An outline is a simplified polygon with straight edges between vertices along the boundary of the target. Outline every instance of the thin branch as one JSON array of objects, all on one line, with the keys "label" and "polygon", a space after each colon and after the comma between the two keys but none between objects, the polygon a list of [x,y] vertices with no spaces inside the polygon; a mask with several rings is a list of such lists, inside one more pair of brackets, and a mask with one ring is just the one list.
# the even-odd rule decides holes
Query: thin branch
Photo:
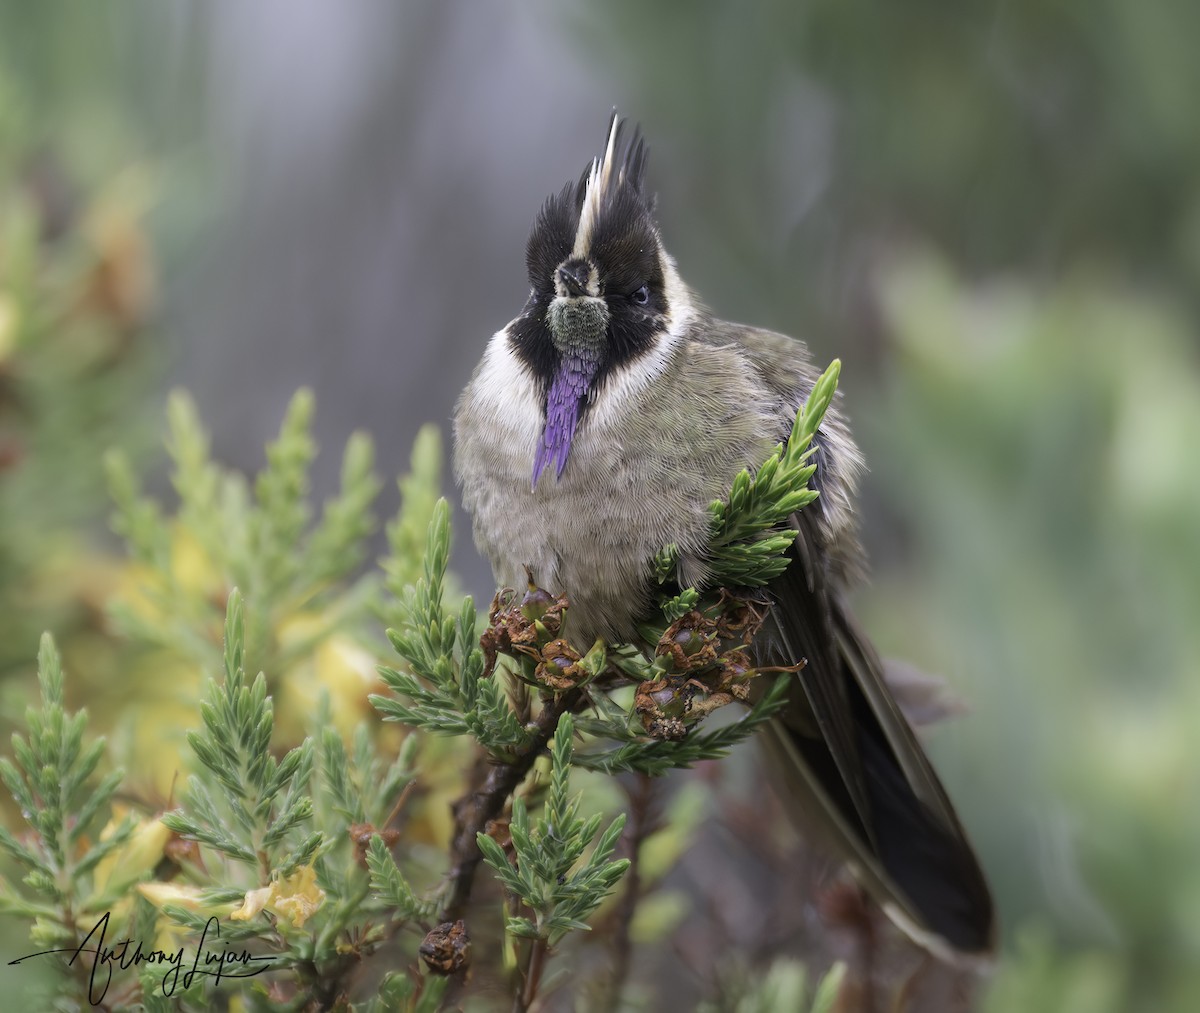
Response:
[{"label": "thin branch", "polygon": [[607,1008],[616,1011],[620,1006],[621,992],[629,974],[632,952],[630,927],[641,897],[640,855],[642,843],[655,829],[651,811],[656,793],[656,782],[650,775],[638,773],[633,785],[625,785],[630,801],[630,819],[626,835],[626,849],[631,863],[625,878],[623,892],[614,916],[615,924],[612,936],[613,969],[607,985]]},{"label": "thin branch", "polygon": [[562,715],[577,708],[584,699],[580,690],[570,690],[544,702],[536,723],[536,732],[531,742],[512,762],[491,766],[482,785],[454,803],[455,831],[450,853],[451,865],[446,900],[442,915],[444,920],[457,920],[465,916],[476,870],[482,859],[477,840],[477,834],[485,831],[488,823],[500,815],[509,798],[520,785],[537,759],[554,735]]},{"label": "thin branch", "polygon": [[549,949],[547,940],[540,938],[530,941],[528,964],[524,974],[523,987],[514,993],[513,1013],[526,1013],[536,998]]}]

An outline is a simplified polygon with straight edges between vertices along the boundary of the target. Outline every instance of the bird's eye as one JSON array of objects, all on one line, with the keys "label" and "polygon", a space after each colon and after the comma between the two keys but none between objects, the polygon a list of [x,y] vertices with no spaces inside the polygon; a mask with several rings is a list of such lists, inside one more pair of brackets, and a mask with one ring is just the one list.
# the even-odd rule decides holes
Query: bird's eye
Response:
[{"label": "bird's eye", "polygon": [[641,305],[645,305],[649,300],[649,292],[648,285],[642,284],[638,289],[631,293],[630,298],[632,302]]}]

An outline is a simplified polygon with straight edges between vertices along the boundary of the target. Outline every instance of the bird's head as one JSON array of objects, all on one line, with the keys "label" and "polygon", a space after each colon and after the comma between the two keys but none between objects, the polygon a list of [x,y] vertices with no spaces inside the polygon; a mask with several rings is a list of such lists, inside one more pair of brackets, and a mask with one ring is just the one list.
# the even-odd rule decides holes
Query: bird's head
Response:
[{"label": "bird's head", "polygon": [[570,184],[548,199],[536,218],[525,253],[532,292],[522,314],[509,330],[515,354],[538,379],[543,396],[544,425],[533,467],[533,485],[552,462],[559,477],[565,469],[577,423],[611,377],[634,367],[637,361],[660,349],[672,329],[671,295],[683,292],[672,263],[663,248],[653,213],[653,200],[643,187],[647,150],[637,130],[626,139],[619,118],[613,113],[603,155],[593,160],[578,181]]}]

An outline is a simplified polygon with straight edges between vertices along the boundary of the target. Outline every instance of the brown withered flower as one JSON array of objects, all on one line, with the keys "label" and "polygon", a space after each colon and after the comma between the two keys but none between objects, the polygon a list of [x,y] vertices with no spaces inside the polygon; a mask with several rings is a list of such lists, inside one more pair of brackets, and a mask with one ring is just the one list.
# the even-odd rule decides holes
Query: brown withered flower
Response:
[{"label": "brown withered flower", "polygon": [[443,922],[428,933],[420,945],[419,952],[422,959],[431,973],[447,976],[463,971],[469,966],[470,960],[471,943],[464,921],[460,919],[453,922]]},{"label": "brown withered flower", "polygon": [[679,675],[668,675],[657,679],[641,683],[635,692],[634,709],[641,719],[645,731],[653,738],[677,741],[685,737],[687,728],[683,718],[691,712],[696,685],[693,681]]},{"label": "brown withered flower", "polygon": [[163,880],[173,878],[182,867],[189,864],[201,870],[206,871],[199,845],[196,841],[186,839],[173,831],[163,847],[164,862],[160,862],[155,873],[156,878]]},{"label": "brown withered flower", "polygon": [[484,832],[501,846],[510,863],[515,865],[516,861],[515,849],[512,839],[510,827],[510,817],[503,816],[498,818],[487,821]]},{"label": "brown withered flower", "polygon": [[678,718],[655,718],[645,723],[647,733],[653,738],[666,741],[681,741],[686,737],[688,729],[684,722]]},{"label": "brown withered flower", "polygon": [[715,606],[717,635],[723,640],[739,640],[744,645],[749,645],[754,638],[758,634],[770,611],[771,601],[765,597],[747,598],[734,594],[725,588],[719,588],[718,593],[718,600]]},{"label": "brown withered flower", "polygon": [[747,685],[731,683],[719,664],[702,678],[673,675],[642,683],[635,694],[635,710],[640,716],[645,729],[652,737],[679,739],[685,736],[688,723],[693,723],[716,710],[748,696]]},{"label": "brown withered flower", "polygon": [[400,840],[400,831],[393,829],[380,830],[370,823],[354,823],[347,830],[353,844],[355,860],[364,869],[368,868],[367,857],[372,837],[378,835],[382,838],[386,846],[390,849]]},{"label": "brown withered flower", "polygon": [[746,598],[720,588],[717,602],[703,611],[692,609],[669,626],[656,645],[656,655],[669,661],[670,671],[659,678],[641,683],[635,694],[635,710],[648,734],[656,738],[683,739],[689,726],[721,707],[750,699],[750,681],[765,670],[753,666],[748,646],[761,629],[771,606],[766,598]]},{"label": "brown withered flower", "polygon": [[576,687],[579,683],[587,680],[589,673],[580,665],[581,655],[566,641],[559,638],[545,645],[541,650],[535,676],[537,681],[556,691],[565,691]]},{"label": "brown withered flower", "polygon": [[512,589],[505,588],[498,591],[493,598],[489,610],[489,624],[481,634],[479,643],[484,654],[485,662],[483,677],[488,679],[494,672],[498,654],[511,652],[511,640],[506,624],[498,619],[504,607],[505,596],[516,594]]},{"label": "brown withered flower", "polygon": [[525,593],[518,601],[516,590],[509,588],[501,589],[493,599],[489,612],[489,625],[480,637],[480,644],[485,656],[484,676],[489,677],[494,671],[498,654],[525,654],[540,663],[544,660],[542,647],[555,640],[561,630],[563,614],[568,607],[568,601],[565,595],[554,596],[531,583]]},{"label": "brown withered flower", "polygon": [[686,672],[704,669],[716,663],[718,658],[718,623],[696,610],[691,610],[666,628],[656,647],[656,655],[670,657],[675,671]]}]

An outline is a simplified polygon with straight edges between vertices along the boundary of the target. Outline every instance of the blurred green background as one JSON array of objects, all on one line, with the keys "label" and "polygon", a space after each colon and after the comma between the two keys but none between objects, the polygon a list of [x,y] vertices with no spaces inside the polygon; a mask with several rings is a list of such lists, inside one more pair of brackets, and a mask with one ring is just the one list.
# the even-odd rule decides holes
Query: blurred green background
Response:
[{"label": "blurred green background", "polygon": [[[687,279],[719,314],[805,337],[819,362],[842,357],[845,400],[871,468],[861,510],[874,573],[859,602],[884,651],[946,676],[972,711],[935,732],[930,744],[991,874],[1005,925],[1005,956],[987,999],[989,1010],[1192,1010],[1200,1008],[1200,278],[1199,5],[1169,0],[879,4],[833,0],[353,4],[292,0],[94,4],[1,0],[0,21],[0,690],[6,729],[27,700],[38,632],[51,626],[82,664],[100,665],[92,690],[110,693],[120,668],[95,649],[110,573],[98,455],[115,442],[153,464],[164,390],[175,383],[192,389],[221,459],[254,468],[295,387],[317,391],[319,442],[338,447],[359,426],[377,438],[383,474],[400,472],[420,422],[445,421],[485,342],[524,302],[524,236],[542,199],[578,173],[599,145],[611,107],[644,124],[665,241]],[[460,527],[455,568],[484,601],[490,580]],[[335,484],[336,454],[318,460],[319,494]]]}]

